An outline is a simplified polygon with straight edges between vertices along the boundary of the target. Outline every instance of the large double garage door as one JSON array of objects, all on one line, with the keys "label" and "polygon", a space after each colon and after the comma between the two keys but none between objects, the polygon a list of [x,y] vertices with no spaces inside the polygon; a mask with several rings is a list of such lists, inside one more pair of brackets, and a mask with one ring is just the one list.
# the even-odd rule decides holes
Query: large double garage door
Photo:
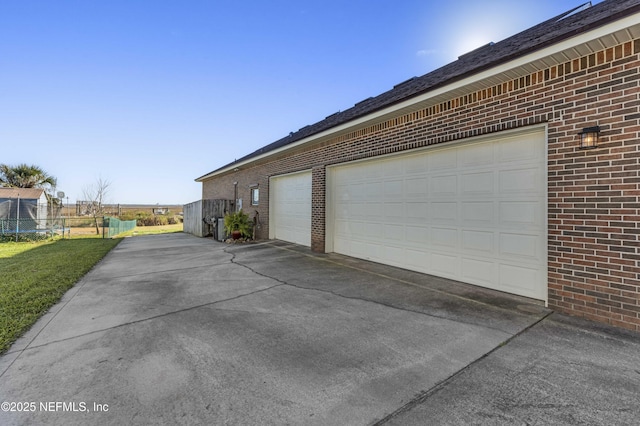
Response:
[{"label": "large double garage door", "polygon": [[538,131],[428,149],[418,153],[355,163],[331,168],[329,172],[328,204],[332,251],[344,254],[538,299],[546,300],[546,160],[545,131]]},{"label": "large double garage door", "polygon": [[[546,301],[547,288],[546,209],[546,147],[544,129],[430,148],[417,152],[327,167],[327,250]],[[311,220],[311,171],[272,178],[270,183],[271,237],[310,246]]]}]

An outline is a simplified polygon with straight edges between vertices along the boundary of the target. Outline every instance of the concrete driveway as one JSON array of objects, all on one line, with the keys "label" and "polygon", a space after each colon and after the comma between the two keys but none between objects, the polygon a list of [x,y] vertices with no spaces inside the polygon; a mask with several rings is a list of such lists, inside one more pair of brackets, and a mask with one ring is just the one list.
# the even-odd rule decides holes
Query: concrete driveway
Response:
[{"label": "concrete driveway", "polygon": [[75,286],[72,290],[0,359],[0,424],[59,424],[64,425],[97,424],[320,424],[324,425],[415,424],[634,424],[640,416],[640,336],[557,315],[529,300],[337,255],[317,255],[305,248],[280,242],[239,245],[229,245],[181,234],[127,238]]}]

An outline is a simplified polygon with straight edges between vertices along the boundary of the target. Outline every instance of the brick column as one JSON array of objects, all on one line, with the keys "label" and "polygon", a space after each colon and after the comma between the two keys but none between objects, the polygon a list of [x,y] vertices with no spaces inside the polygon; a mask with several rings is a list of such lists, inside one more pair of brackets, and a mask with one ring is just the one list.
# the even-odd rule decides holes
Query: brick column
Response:
[{"label": "brick column", "polygon": [[313,252],[325,253],[325,240],[326,226],[325,209],[326,203],[325,199],[326,189],[326,170],[324,165],[312,167],[312,180],[311,221],[311,248]]}]

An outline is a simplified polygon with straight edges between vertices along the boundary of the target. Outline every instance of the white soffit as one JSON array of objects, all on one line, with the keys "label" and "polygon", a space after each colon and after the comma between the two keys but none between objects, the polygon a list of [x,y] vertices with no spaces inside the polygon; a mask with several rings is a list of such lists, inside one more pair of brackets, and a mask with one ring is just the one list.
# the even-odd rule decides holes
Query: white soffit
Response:
[{"label": "white soffit", "polygon": [[356,128],[383,120],[389,117],[422,109],[434,104],[531,74],[614,46],[640,38],[640,12],[587,32],[489,69],[472,75],[454,83],[435,89],[359,118],[347,122],[300,140],[238,163],[234,163],[225,168],[196,179],[201,182],[211,177],[228,172],[236,168],[310,143],[323,141]]}]

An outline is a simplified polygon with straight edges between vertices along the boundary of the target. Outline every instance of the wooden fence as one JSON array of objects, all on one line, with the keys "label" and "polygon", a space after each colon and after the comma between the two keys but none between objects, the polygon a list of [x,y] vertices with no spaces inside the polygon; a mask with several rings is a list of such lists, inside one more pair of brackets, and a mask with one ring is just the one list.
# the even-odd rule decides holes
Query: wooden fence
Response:
[{"label": "wooden fence", "polygon": [[213,236],[217,237],[216,229],[217,225],[217,219],[223,217],[228,212],[232,211],[232,200],[210,199],[205,200],[199,200],[183,206],[184,222],[183,232],[192,234],[199,237]]}]

